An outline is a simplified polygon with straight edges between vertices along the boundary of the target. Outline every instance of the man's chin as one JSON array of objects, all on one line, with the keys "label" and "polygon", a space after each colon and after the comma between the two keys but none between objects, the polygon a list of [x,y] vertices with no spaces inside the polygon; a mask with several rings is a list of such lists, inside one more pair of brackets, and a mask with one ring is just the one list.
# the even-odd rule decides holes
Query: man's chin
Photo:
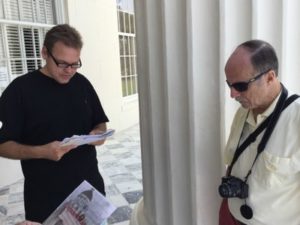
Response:
[{"label": "man's chin", "polygon": [[66,77],[68,78],[60,78],[56,80],[57,82],[61,84],[65,84],[69,83],[69,82],[71,79],[71,77]]},{"label": "man's chin", "polygon": [[238,101],[241,106],[246,109],[249,109],[250,108],[249,104],[246,104],[248,103]]}]

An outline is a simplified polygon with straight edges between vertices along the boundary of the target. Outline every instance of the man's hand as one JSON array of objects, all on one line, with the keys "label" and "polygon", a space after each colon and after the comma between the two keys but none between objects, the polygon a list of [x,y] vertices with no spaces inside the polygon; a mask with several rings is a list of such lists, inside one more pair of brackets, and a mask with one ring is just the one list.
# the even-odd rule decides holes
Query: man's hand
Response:
[{"label": "man's hand", "polygon": [[39,146],[38,147],[40,151],[42,157],[41,158],[47,159],[55,161],[59,161],[63,156],[71,150],[77,147],[78,146],[73,145],[61,146],[61,142],[57,141],[55,141],[45,145]]},{"label": "man's hand", "polygon": [[[93,135],[100,134],[106,132],[101,130],[96,129],[94,130],[93,130],[88,134]],[[104,138],[104,140],[100,140],[95,142],[90,143],[90,145],[94,145],[95,146],[104,144],[105,140]]]},{"label": "man's hand", "polygon": [[[101,123],[96,126],[94,128],[89,134],[92,135],[100,134],[105,132],[107,130],[106,123]],[[104,144],[105,140],[104,138],[104,140],[100,140],[92,143],[89,144],[91,145],[95,145],[93,146],[100,145]]]}]

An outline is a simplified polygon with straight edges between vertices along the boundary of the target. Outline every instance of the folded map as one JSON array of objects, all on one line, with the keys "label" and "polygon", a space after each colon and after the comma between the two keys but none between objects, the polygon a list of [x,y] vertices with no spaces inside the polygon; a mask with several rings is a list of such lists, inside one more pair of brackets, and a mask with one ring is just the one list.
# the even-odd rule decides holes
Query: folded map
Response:
[{"label": "folded map", "polygon": [[103,140],[111,136],[112,136],[115,131],[116,130],[110,129],[109,129],[105,132],[100,134],[92,135],[74,135],[71,137],[66,138],[62,140],[61,145],[61,146],[74,145],[79,146],[85,144],[87,144],[98,141]]}]

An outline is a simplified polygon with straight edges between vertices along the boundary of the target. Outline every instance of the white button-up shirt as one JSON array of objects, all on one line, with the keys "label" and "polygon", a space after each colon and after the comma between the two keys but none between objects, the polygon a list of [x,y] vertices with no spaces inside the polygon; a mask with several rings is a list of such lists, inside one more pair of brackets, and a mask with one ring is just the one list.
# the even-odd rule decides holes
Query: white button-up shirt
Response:
[{"label": "white button-up shirt", "polygon": [[[240,212],[241,205],[245,204],[245,200],[237,198],[229,198],[228,201],[230,210],[236,219],[248,225],[300,225],[300,99],[298,98],[283,111],[268,141],[264,151],[260,154],[253,167],[247,182],[249,186],[249,196],[246,201],[253,211],[253,218],[248,220],[243,217]],[[233,121],[230,134],[225,151],[225,162],[228,166],[231,163],[234,153],[238,145],[242,143],[250,133],[254,131],[273,111],[279,98],[279,95],[264,113],[257,116],[256,122],[251,111],[241,108],[237,112]],[[232,169],[231,175],[244,179],[253,163],[257,153],[257,148],[263,135],[264,131],[257,137],[255,142],[249,145],[237,160]]]}]

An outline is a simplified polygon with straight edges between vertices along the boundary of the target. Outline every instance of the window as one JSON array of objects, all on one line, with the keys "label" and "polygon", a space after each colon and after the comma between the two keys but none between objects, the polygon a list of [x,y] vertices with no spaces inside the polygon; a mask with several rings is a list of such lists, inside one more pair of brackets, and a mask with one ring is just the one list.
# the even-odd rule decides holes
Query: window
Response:
[{"label": "window", "polygon": [[133,0],[117,0],[118,20],[119,41],[120,51],[121,76],[122,84],[122,89],[123,97],[132,96],[137,94],[137,82],[136,59],[136,53],[135,30],[135,24],[134,9]]},{"label": "window", "polygon": [[61,22],[62,15],[58,15],[56,10],[63,7],[63,1],[59,0],[1,0],[0,3],[0,94],[13,79],[21,75],[34,70],[42,66],[43,62],[41,54],[41,50],[46,32],[56,23]]}]

